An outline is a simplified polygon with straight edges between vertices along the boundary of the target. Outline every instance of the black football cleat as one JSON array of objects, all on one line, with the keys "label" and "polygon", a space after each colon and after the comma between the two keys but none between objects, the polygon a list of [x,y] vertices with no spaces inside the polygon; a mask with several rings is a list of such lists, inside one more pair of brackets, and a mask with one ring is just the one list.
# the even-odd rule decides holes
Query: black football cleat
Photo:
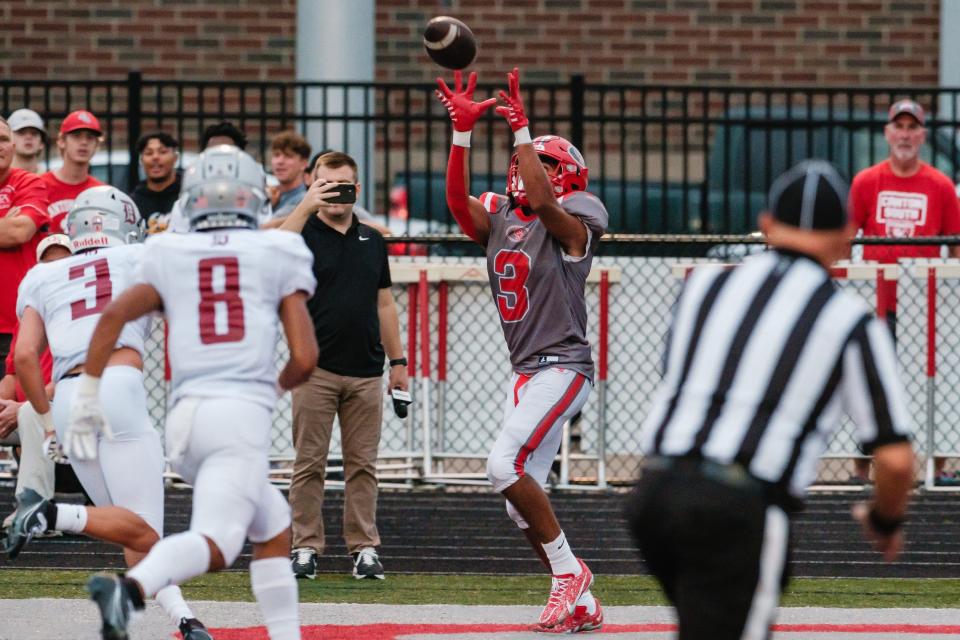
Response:
[{"label": "black football cleat", "polygon": [[102,627],[101,631],[103,640],[128,640],[127,628],[135,612],[144,609],[144,602],[138,586],[133,580],[113,574],[101,573],[95,575],[88,580],[86,587],[91,599],[97,604],[100,610],[102,622]]},{"label": "black football cleat", "polygon": [[5,545],[5,551],[10,559],[15,559],[26,544],[36,536],[46,531],[54,525],[47,517],[50,507],[50,502],[31,489],[26,488],[17,497],[17,509],[14,513],[12,522],[8,530]]},{"label": "black football cleat", "polygon": [[179,628],[184,640],[213,640],[212,636],[203,624],[197,618],[182,618],[179,624]]}]

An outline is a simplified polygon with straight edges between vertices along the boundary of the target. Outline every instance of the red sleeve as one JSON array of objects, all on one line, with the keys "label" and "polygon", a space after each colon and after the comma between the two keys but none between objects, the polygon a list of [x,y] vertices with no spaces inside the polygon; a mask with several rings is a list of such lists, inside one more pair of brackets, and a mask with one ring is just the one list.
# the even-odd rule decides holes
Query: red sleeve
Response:
[{"label": "red sleeve", "polygon": [[847,211],[850,215],[850,220],[857,229],[863,229],[863,216],[859,213],[863,208],[860,196],[860,186],[863,182],[859,175],[853,177],[853,182],[850,186],[850,192],[847,196]]},{"label": "red sleeve", "polygon": [[950,179],[944,180],[943,194],[942,196],[944,200],[942,211],[942,217],[940,235],[960,235],[960,200],[958,200],[956,189]]},{"label": "red sleeve", "polygon": [[468,195],[464,178],[465,157],[466,153],[464,147],[452,144],[446,174],[446,198],[447,204],[454,218],[465,234],[473,240],[479,243],[479,235],[470,216]]},{"label": "red sleeve", "polygon": [[45,225],[49,224],[50,220],[47,211],[49,204],[49,198],[45,183],[38,176],[25,172],[19,177],[11,207],[20,207],[19,215],[29,216],[35,223],[38,230]]},{"label": "red sleeve", "polygon": [[866,170],[854,177],[848,196],[848,211],[851,221],[857,229],[864,229],[867,219],[867,204],[865,196],[866,187],[864,183],[866,182]]}]

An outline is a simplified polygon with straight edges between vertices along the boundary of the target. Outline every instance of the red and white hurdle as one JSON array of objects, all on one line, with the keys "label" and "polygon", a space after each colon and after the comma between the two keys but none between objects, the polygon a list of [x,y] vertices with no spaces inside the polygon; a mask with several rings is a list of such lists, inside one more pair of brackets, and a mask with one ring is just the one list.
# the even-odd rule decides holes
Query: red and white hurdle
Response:
[{"label": "red and white hurdle", "polygon": [[[450,459],[477,459],[477,454],[446,451],[446,396],[449,320],[449,287],[471,282],[488,282],[486,267],[482,262],[458,263],[395,263],[391,265],[391,275],[395,284],[406,284],[408,293],[407,332],[408,371],[416,397],[406,421],[407,464],[415,466],[415,456],[422,459],[421,481],[445,484],[487,484],[485,474],[477,472],[451,472],[444,469],[444,461]],[[615,266],[594,266],[586,282],[598,286],[599,302],[599,319],[597,385],[597,454],[572,454],[569,445],[569,425],[564,425],[564,436],[560,456],[560,487],[606,488],[606,387],[608,375],[609,325],[609,305],[610,287],[621,280],[622,270]],[[571,460],[595,459],[597,468],[596,484],[592,485],[572,484],[570,480]],[[436,361],[436,382],[432,381],[431,362],[430,299],[435,287],[437,304]],[[421,445],[419,452],[414,452],[414,432],[417,419],[420,423]],[[436,418],[432,416],[431,409],[434,399],[436,403]],[[420,367],[416,367],[418,354]]]}]

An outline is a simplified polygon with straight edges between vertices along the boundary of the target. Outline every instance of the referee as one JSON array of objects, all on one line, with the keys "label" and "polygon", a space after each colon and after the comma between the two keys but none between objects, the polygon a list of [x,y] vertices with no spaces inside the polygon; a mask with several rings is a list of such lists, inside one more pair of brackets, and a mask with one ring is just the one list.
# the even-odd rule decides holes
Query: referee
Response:
[{"label": "referee", "polygon": [[897,371],[893,344],[886,326],[874,318],[863,299],[836,289],[826,268],[849,252],[845,184],[832,167],[823,161],[806,161],[780,176],[771,187],[768,209],[758,220],[772,250],[729,270],[707,266],[694,271],[680,296],[665,355],[665,373],[641,435],[645,456],[641,478],[626,508],[630,527],[647,564],[678,611],[680,640],[766,640],[785,583],[789,544],[789,513],[798,510],[821,456],[844,411],[854,419],[862,447],[875,458],[876,482],[872,505],[856,505],[853,515],[888,562],[898,556],[903,540],[901,528],[913,479],[913,453],[908,437],[909,420]]}]

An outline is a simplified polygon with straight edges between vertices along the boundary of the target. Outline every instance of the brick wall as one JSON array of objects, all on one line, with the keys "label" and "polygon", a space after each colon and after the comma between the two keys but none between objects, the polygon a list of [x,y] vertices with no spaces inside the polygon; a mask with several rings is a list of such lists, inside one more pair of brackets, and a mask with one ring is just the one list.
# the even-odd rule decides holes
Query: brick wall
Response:
[{"label": "brick wall", "polygon": [[0,4],[0,74],[7,79],[38,78],[61,79],[121,79],[132,69],[140,69],[146,78],[158,79],[227,80],[293,80],[294,75],[296,0],[83,0],[3,0]]},{"label": "brick wall", "polygon": [[[423,53],[419,33],[430,16],[452,14],[472,25],[482,47],[475,67],[487,81],[517,64],[529,80],[564,81],[573,73],[584,73],[589,81],[639,83],[881,85],[936,85],[938,73],[939,0],[535,0],[377,0],[377,80],[428,81],[440,71]],[[5,79],[120,79],[133,67],[154,79],[290,80],[294,78],[296,0],[4,0],[0,5],[0,72]]]},{"label": "brick wall", "polygon": [[624,83],[887,85],[937,85],[938,78],[939,0],[902,1],[742,0],[381,0],[377,1],[378,53],[378,78],[411,81],[431,78],[437,71],[417,43],[422,25],[435,14],[450,14],[463,20],[474,30],[481,47],[475,67],[485,78],[521,65],[526,77],[561,82],[574,73],[583,73],[588,81]]}]

